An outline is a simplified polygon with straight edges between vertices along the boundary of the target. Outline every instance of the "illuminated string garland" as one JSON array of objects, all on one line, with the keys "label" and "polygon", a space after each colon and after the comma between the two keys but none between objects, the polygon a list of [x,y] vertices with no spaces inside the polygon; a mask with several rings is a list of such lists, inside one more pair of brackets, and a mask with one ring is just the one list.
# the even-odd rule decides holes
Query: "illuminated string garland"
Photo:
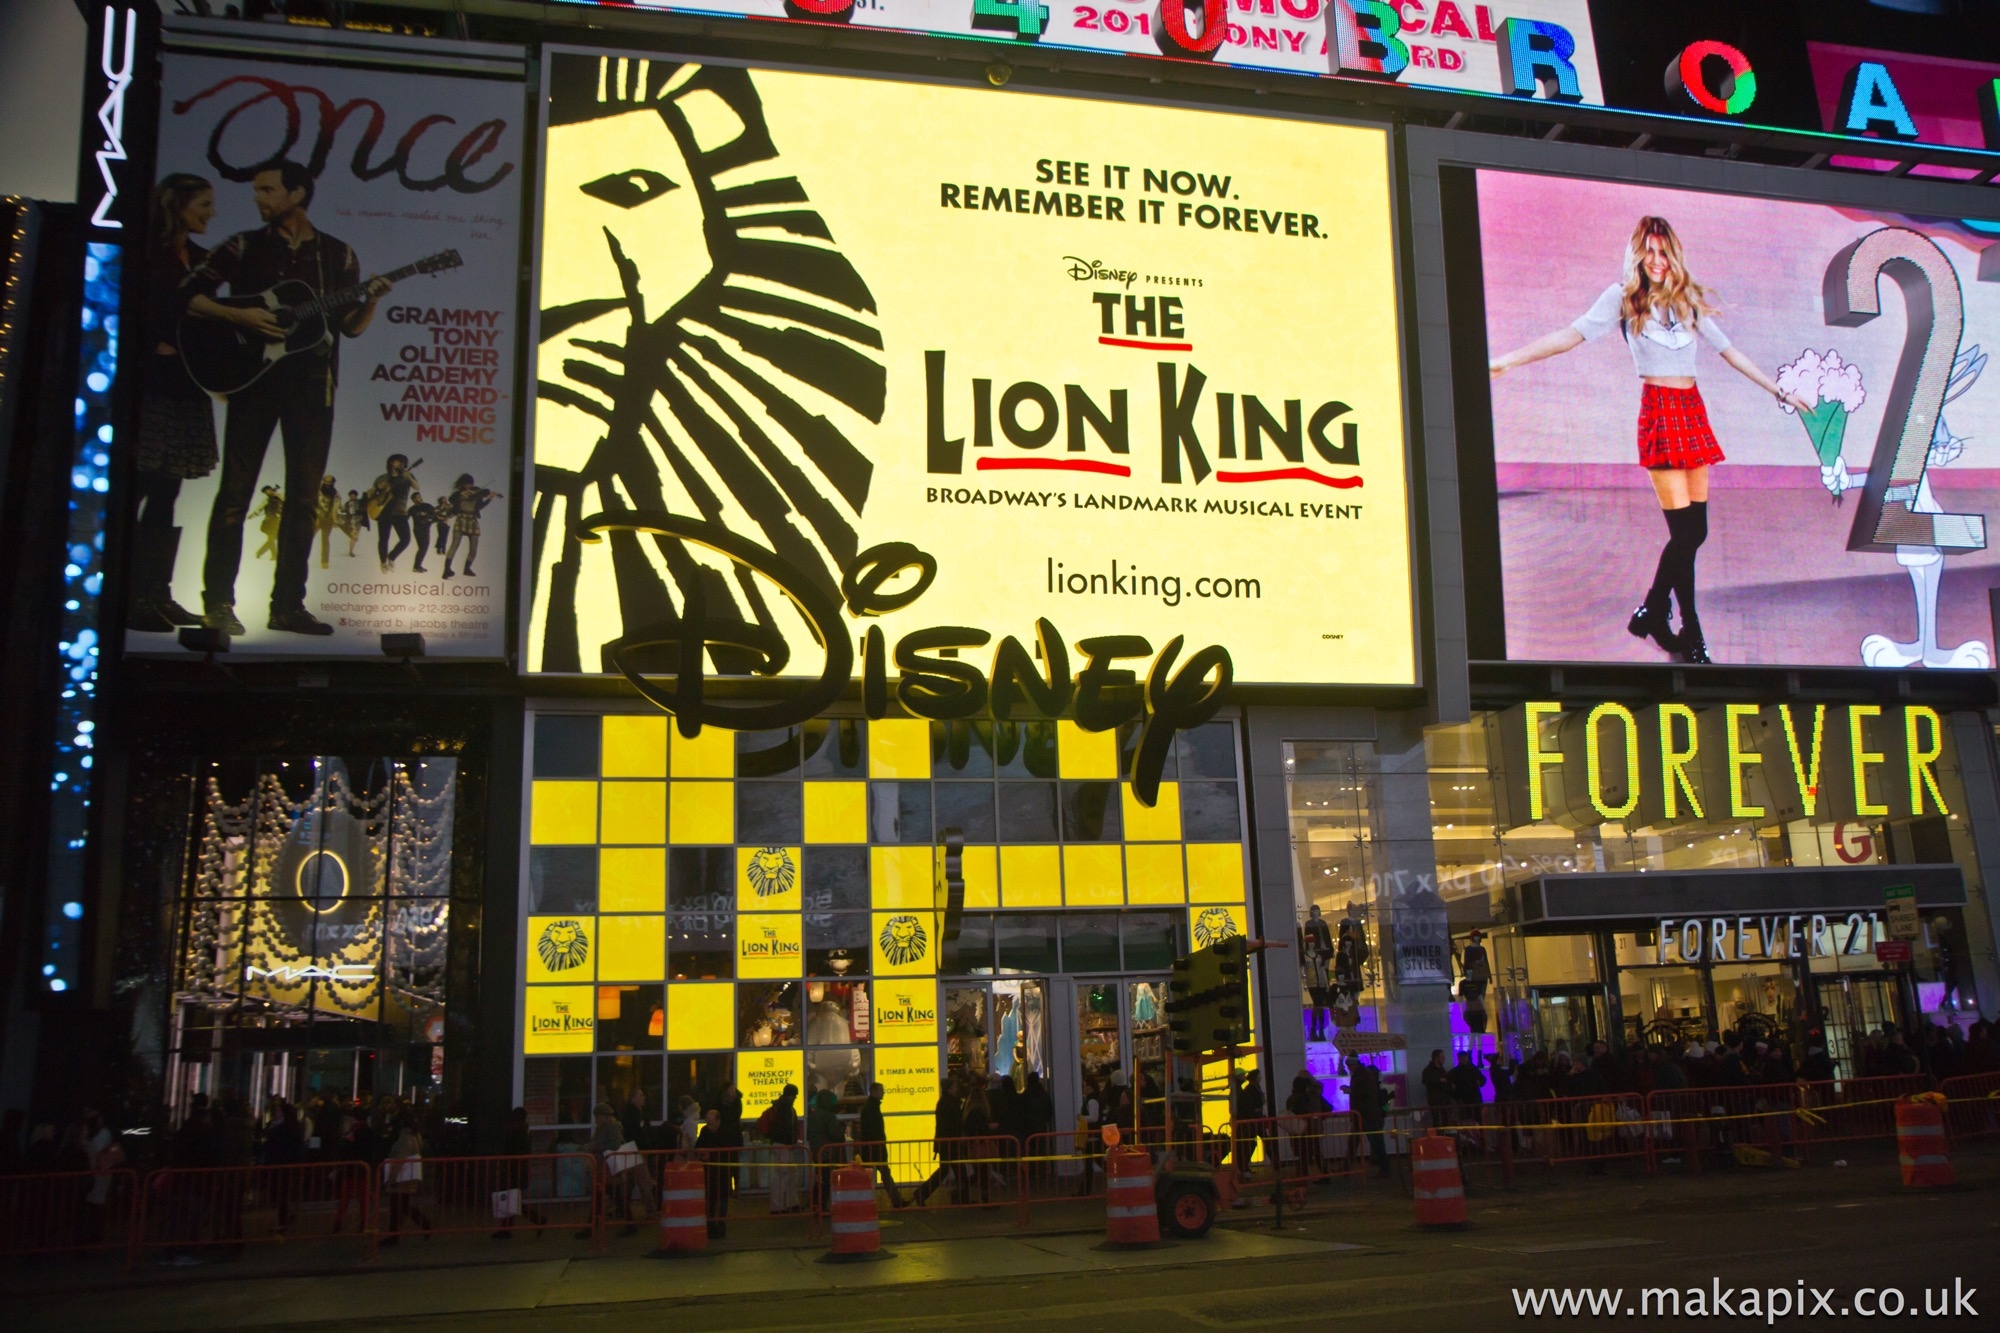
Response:
[{"label": "illuminated string garland", "polygon": [[50,838],[45,897],[43,983],[51,992],[64,992],[77,983],[83,932],[83,884],[93,784],[96,690],[101,652],[100,617],[111,450],[113,446],[112,401],[118,366],[123,247],[93,241],[86,246],[77,371],[62,601],[57,648],[61,687],[57,699],[49,810]]},{"label": "illuminated string garland", "polygon": [[[452,827],[457,769],[449,759],[390,763],[388,781],[373,790],[360,787],[339,761],[317,760],[311,790],[294,800],[277,771],[262,772],[242,802],[229,803],[213,775],[203,785],[201,827],[188,904],[188,935],[176,988],[182,1001],[214,1008],[254,1008],[300,1020],[320,1008],[389,1021],[395,1009],[414,1019],[442,1009],[448,941]],[[304,900],[304,862],[284,870],[286,849],[302,846],[335,857],[347,877],[337,904],[324,910]],[[353,866],[324,844],[326,822],[354,821],[363,864]],[[343,911],[336,938],[320,916]]]}]

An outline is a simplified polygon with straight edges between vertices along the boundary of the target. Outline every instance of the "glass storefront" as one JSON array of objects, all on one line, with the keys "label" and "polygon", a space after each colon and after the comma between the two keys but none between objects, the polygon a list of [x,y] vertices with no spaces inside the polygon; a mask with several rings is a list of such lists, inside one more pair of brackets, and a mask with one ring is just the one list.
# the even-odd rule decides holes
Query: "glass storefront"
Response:
[{"label": "glass storefront", "polygon": [[[1136,731],[1088,733],[1070,724],[824,719],[780,732],[677,735],[664,715],[544,712],[531,716],[519,1085],[540,1145],[587,1130],[591,1103],[641,1092],[653,1121],[685,1093],[713,1106],[725,1081],[736,1082],[752,1117],[788,1083],[858,1103],[871,1079],[884,1083],[891,1139],[928,1140],[941,1077],[958,1074],[1022,1086],[1038,1076],[1067,1127],[1086,1087],[1121,1070],[1139,1086],[1162,1077],[1165,982],[1175,955],[1251,929],[1236,724],[1216,721],[1178,736],[1155,807],[1141,806],[1120,780]],[[963,838],[964,905],[948,966],[937,889],[939,848],[949,830]]]},{"label": "glass storefront", "polygon": [[298,1102],[395,1096],[422,1106],[441,1083],[457,764],[449,758],[369,759],[321,756],[285,761],[208,764],[199,776],[193,856],[176,907],[177,954],[166,1069],[168,1104],[178,1118],[194,1093],[238,1099],[255,1112],[272,1096]]},{"label": "glass storefront", "polygon": [[[1822,1030],[1837,1067],[1850,1074],[1861,1037],[1886,1022],[1909,1022],[1924,989],[1909,986],[1875,960],[1874,945],[1888,938],[1881,911],[1757,916],[1759,876],[1737,875],[1743,917],[1730,916],[1727,938],[1714,935],[1721,923],[1689,922],[1661,939],[1660,923],[1613,922],[1584,933],[1539,933],[1520,927],[1522,888],[1565,876],[1641,876],[1956,863],[1971,884],[1977,874],[1955,754],[1942,727],[1928,737],[1938,750],[1910,777],[1911,802],[1876,785],[1856,788],[1882,801],[1882,813],[1836,818],[1727,817],[1727,809],[1750,804],[1749,788],[1726,794],[1715,776],[1691,771],[1684,790],[1696,797],[1680,819],[1641,821],[1638,792],[1622,818],[1559,819],[1551,796],[1542,819],[1530,818],[1524,794],[1531,785],[1502,729],[1522,724],[1515,714],[1483,713],[1464,725],[1431,729],[1426,740],[1439,891],[1448,905],[1456,957],[1477,928],[1491,961],[1496,1040],[1517,1057],[1536,1050],[1578,1049],[1592,1042],[1670,1044],[1736,1031],[1753,1040],[1800,1042],[1809,1030]],[[1545,771],[1565,762],[1564,738],[1554,715],[1539,721],[1535,758]],[[1744,750],[1737,770],[1770,761]],[[1651,778],[1634,759],[1632,771],[1641,783]]]}]

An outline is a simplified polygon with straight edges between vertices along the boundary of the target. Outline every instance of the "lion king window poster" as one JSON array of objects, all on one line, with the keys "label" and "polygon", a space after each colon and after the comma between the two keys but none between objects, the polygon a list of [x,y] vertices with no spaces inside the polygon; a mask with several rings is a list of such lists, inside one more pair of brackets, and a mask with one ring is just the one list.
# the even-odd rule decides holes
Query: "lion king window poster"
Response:
[{"label": "lion king window poster", "polygon": [[[1388,137],[1381,130],[1018,93],[558,51],[547,60],[533,441],[535,538],[522,646],[528,671],[671,676],[689,647],[719,674],[861,675],[869,651],[909,672],[942,658],[971,699],[996,653],[1083,665],[1079,641],[1113,635],[1141,673],[1217,646],[1242,682],[1406,684],[1416,679]],[[886,152],[878,130],[921,125]]]},{"label": "lion king window poster", "polygon": [[151,226],[141,408],[136,432],[128,652],[179,652],[177,630],[202,626],[228,636],[232,651],[291,656],[380,655],[382,634],[422,634],[428,656],[504,656],[510,564],[523,102],[518,64],[508,77],[472,78],[171,53],[165,60]]}]

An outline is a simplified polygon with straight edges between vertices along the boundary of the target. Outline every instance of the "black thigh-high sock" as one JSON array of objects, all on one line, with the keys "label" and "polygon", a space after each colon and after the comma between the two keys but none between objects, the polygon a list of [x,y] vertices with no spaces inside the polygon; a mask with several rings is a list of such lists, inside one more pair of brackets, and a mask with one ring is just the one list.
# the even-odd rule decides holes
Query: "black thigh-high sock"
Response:
[{"label": "black thigh-high sock", "polygon": [[1682,636],[1692,639],[1700,638],[1700,627],[1696,604],[1696,557],[1708,534],[1707,501],[1696,501],[1677,513],[1685,515],[1677,538],[1682,550],[1671,586],[1680,611]]},{"label": "black thigh-high sock", "polygon": [[1683,518],[1687,510],[1666,509],[1662,511],[1669,535],[1660,553],[1653,582],[1644,599],[1644,607],[1663,615],[1669,610],[1669,595],[1676,580],[1681,559]]}]

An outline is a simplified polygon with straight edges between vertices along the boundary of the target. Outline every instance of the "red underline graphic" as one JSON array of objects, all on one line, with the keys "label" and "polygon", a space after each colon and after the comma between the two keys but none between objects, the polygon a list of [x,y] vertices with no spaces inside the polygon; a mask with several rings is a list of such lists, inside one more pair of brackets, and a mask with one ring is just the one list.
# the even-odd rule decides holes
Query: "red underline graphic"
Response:
[{"label": "red underline graphic", "polygon": [[1094,473],[1120,477],[1129,477],[1132,471],[1128,466],[1092,460],[1070,459],[1031,459],[979,458],[976,463],[976,471],[1046,470]]},{"label": "red underline graphic", "polygon": [[1105,345],[1151,350],[1170,351],[1192,351],[1192,344],[1185,342],[1168,342],[1127,339],[1100,335],[1099,342]]},{"label": "red underline graphic", "polygon": [[1218,481],[1228,483],[1251,483],[1281,480],[1306,480],[1337,489],[1361,488],[1364,484],[1364,477],[1358,476],[1336,478],[1318,473],[1306,467],[1295,467],[1266,472],[1240,472],[1218,471],[1216,477]]}]

